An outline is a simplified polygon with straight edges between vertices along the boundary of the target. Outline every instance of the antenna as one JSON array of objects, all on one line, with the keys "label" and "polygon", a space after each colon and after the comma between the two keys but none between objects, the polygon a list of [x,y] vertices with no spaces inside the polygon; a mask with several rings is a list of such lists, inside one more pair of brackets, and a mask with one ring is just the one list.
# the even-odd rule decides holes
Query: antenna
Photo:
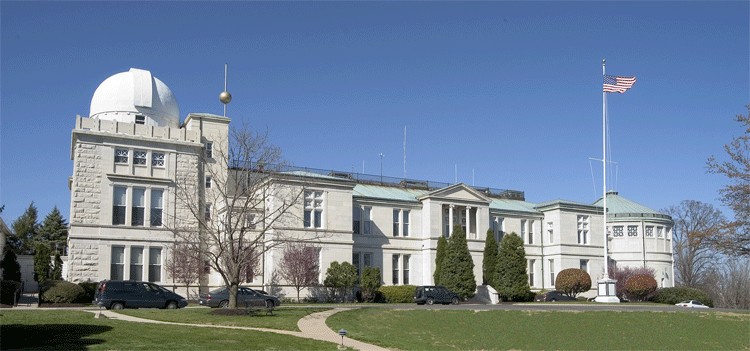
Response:
[{"label": "antenna", "polygon": [[406,179],[407,174],[406,163],[406,126],[404,126],[404,132],[403,151],[403,161],[404,165],[403,174],[404,179]]},{"label": "antenna", "polygon": [[458,183],[457,178],[457,164],[454,164],[454,184],[457,184]]},{"label": "antenna", "polygon": [[223,116],[226,117],[227,105],[232,100],[232,96],[231,95],[227,90],[228,63],[225,63],[224,68],[224,90],[220,93],[219,98],[219,99],[223,105]]}]

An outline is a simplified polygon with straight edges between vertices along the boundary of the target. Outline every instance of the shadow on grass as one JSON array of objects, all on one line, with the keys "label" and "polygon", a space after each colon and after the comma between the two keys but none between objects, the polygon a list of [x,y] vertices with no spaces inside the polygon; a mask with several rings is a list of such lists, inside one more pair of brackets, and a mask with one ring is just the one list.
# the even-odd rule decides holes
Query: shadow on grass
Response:
[{"label": "shadow on grass", "polygon": [[101,344],[105,341],[101,339],[82,339],[89,336],[109,331],[114,328],[108,326],[77,324],[44,324],[34,325],[10,324],[2,326],[2,338],[0,338],[0,349],[4,350],[15,349],[39,349],[62,350],[86,350],[89,345]]}]

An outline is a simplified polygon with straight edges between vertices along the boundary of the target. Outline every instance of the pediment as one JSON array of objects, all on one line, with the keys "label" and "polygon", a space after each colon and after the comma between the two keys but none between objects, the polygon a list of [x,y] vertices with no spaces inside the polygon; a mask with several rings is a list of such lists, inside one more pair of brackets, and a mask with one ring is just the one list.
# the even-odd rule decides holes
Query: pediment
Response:
[{"label": "pediment", "polygon": [[419,200],[431,199],[435,199],[443,201],[477,203],[489,204],[491,200],[480,192],[462,183],[458,183],[444,188],[437,189],[419,198]]}]

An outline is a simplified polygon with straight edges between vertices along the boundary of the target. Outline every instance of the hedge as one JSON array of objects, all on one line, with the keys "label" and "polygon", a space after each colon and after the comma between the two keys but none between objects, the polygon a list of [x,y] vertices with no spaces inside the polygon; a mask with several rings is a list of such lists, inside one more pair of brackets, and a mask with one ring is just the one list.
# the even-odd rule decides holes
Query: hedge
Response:
[{"label": "hedge", "polygon": [[40,293],[41,297],[40,302],[55,303],[73,303],[79,301],[85,296],[86,292],[82,287],[76,284],[65,281],[55,281],[49,280],[44,283],[40,289]]},{"label": "hedge", "polygon": [[669,304],[673,305],[682,301],[689,300],[697,300],[710,307],[714,307],[713,301],[707,293],[701,290],[692,288],[682,287],[674,287],[672,288],[665,288],[659,289],[651,300],[657,303]]},{"label": "hedge", "polygon": [[646,274],[635,274],[628,278],[628,279],[625,283],[624,288],[626,296],[631,300],[638,301],[645,301],[657,288],[657,283],[653,276]]},{"label": "hedge", "polygon": [[555,280],[555,289],[562,292],[567,295],[575,298],[578,294],[589,291],[591,288],[591,277],[586,271],[575,268],[568,268],[559,272]]},{"label": "hedge", "polygon": [[0,280],[0,304],[10,305],[14,305],[14,295],[16,299],[20,298],[20,291],[21,283],[16,281],[8,280]]},{"label": "hedge", "polygon": [[413,299],[416,288],[416,286],[412,285],[403,285],[401,286],[384,286],[380,287],[378,291],[380,291],[384,298],[386,303],[409,303],[413,302]]},{"label": "hedge", "polygon": [[74,302],[87,303],[91,303],[95,298],[96,289],[98,286],[98,282],[82,282],[77,284],[82,287],[84,291],[84,295],[81,296],[79,300]]}]

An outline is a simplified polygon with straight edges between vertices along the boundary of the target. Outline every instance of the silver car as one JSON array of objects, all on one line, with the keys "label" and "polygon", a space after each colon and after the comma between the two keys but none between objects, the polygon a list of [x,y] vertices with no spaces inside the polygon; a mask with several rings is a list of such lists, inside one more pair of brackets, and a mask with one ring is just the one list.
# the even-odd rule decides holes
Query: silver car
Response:
[{"label": "silver car", "polygon": [[[237,307],[264,306],[268,308],[277,307],[281,304],[277,297],[265,294],[264,292],[258,291],[245,287],[238,287],[237,296]],[[230,294],[227,288],[220,288],[210,292],[207,294],[200,294],[198,301],[200,305],[215,308],[224,308],[228,307]]]}]

